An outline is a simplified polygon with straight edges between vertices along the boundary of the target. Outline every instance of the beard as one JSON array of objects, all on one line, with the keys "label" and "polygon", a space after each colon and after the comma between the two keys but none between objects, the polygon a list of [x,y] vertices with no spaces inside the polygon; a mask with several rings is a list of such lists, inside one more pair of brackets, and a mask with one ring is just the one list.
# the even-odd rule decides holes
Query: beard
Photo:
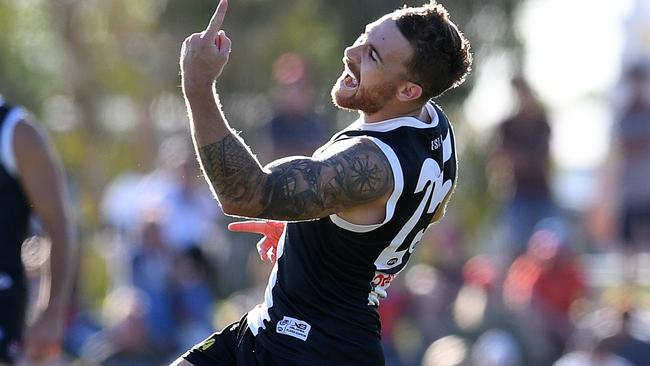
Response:
[{"label": "beard", "polygon": [[352,111],[358,110],[366,114],[371,115],[381,110],[390,99],[395,95],[397,87],[396,83],[392,82],[388,82],[375,87],[369,88],[359,85],[357,90],[352,96],[345,96],[339,93],[341,84],[339,79],[332,88],[331,93],[332,101],[334,105],[342,109]]}]

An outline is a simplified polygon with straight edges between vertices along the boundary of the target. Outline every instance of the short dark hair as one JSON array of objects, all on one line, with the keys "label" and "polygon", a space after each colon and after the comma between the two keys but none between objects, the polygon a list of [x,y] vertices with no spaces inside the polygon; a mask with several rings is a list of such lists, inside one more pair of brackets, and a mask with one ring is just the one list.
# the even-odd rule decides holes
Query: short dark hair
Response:
[{"label": "short dark hair", "polygon": [[434,0],[432,0],[427,4],[417,7],[404,7],[393,12],[392,16],[399,30],[413,47],[412,57],[406,64],[408,76],[414,82],[419,84],[423,90],[422,99],[425,101],[438,96],[450,89],[462,84],[471,69],[472,59],[469,41],[450,19],[448,11]]}]

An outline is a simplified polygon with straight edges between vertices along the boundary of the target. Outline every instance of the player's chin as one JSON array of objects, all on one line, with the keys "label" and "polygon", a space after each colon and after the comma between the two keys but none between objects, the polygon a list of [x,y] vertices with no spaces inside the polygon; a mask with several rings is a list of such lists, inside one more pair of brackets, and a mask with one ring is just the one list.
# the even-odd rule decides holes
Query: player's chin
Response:
[{"label": "player's chin", "polygon": [[331,92],[331,98],[334,105],[342,109],[352,111],[357,110],[354,96],[356,94],[347,95],[350,93],[343,93],[339,87],[339,85],[334,85]]}]

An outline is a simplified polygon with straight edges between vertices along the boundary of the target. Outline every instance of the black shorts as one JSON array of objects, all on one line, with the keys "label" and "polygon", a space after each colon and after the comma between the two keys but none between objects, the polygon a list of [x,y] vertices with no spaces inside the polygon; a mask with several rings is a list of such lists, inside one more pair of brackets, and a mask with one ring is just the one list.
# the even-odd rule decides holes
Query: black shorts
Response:
[{"label": "black shorts", "polygon": [[372,345],[367,348],[352,344],[323,345],[322,351],[327,354],[327,360],[308,360],[297,355],[284,354],[277,349],[272,353],[260,343],[259,338],[254,336],[248,327],[246,315],[244,315],[241,320],[230,325],[220,332],[214,334],[185,353],[182,357],[196,366],[332,366],[336,365],[373,366],[384,366],[384,360],[383,351],[379,342],[371,341],[366,343]]},{"label": "black shorts", "polygon": [[0,363],[5,363],[12,364],[20,352],[20,348],[22,341],[23,331],[27,301],[26,289],[23,281],[18,280],[14,277],[0,271]]},{"label": "black shorts", "polygon": [[246,314],[240,320],[228,326],[221,331],[214,334],[188,351],[182,357],[196,366],[293,366],[294,364],[288,360],[279,360],[272,357],[269,352],[262,347],[257,341],[247,325]]}]

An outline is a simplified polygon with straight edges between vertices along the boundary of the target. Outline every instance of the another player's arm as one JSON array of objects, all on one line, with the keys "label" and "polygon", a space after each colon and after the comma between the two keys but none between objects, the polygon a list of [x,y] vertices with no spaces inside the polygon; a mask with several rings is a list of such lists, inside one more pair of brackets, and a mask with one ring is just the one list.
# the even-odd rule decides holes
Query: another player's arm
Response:
[{"label": "another player's arm", "polygon": [[33,360],[53,355],[49,352],[58,352],[63,333],[65,311],[72,286],[74,266],[74,255],[76,247],[72,224],[72,219],[66,198],[61,165],[46,133],[35,124],[27,120],[23,120],[16,125],[13,138],[16,161],[21,183],[36,214],[42,222],[45,231],[51,242],[50,261],[50,269],[46,276],[47,280],[42,283],[46,286],[42,288],[37,309],[42,312],[27,332],[25,354]]},{"label": "another player's arm", "polygon": [[33,123],[23,120],[16,125],[14,135],[14,148],[17,166],[21,179],[21,183],[35,212],[42,222],[47,235],[51,241],[51,277],[50,301],[49,306],[60,308],[64,307],[67,302],[71,284],[72,271],[71,255],[74,251],[73,241],[74,237],[70,211],[65,198],[65,190],[61,165],[45,132]]},{"label": "another player's arm", "polygon": [[394,184],[391,167],[386,157],[374,143],[365,139],[354,139],[339,143],[332,146],[313,158],[299,157],[278,160],[262,168],[241,139],[231,133],[222,140],[199,147],[198,151],[203,169],[225,212],[232,215],[282,220],[307,220],[326,216],[333,213],[346,211],[386,196],[392,192]]}]

